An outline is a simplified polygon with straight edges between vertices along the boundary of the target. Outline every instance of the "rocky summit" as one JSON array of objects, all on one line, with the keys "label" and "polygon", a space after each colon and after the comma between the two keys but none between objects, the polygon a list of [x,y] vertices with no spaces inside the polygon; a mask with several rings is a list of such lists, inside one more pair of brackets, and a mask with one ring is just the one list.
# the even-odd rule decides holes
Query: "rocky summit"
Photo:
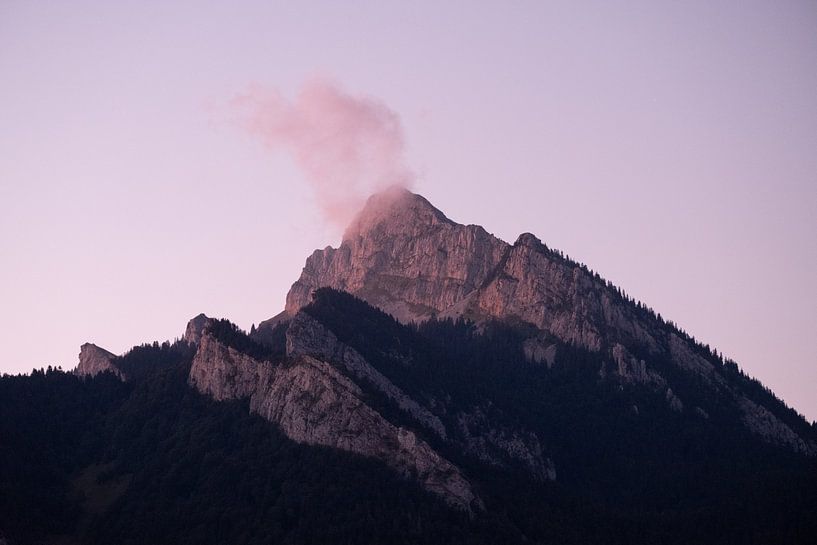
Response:
[{"label": "rocky summit", "polygon": [[404,322],[427,319],[455,306],[486,283],[507,251],[508,245],[476,225],[464,226],[451,221],[424,198],[400,188],[393,188],[385,192],[373,195],[345,233],[340,247],[315,251],[307,260],[301,276],[292,287],[286,298],[286,312],[292,314],[310,302],[312,292],[319,287],[331,287],[349,292],[371,303]]},{"label": "rocky summit", "polygon": [[121,369],[115,363],[117,356],[110,352],[91,343],[85,343],[80,347],[79,361],[74,371],[77,375],[84,376],[94,376],[103,372],[110,372],[124,380],[125,376]]}]

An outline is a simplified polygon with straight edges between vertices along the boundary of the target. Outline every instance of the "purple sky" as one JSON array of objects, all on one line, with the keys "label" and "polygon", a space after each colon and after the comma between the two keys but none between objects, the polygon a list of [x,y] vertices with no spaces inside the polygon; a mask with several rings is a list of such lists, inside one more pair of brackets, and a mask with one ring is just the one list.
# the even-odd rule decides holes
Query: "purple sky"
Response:
[{"label": "purple sky", "polygon": [[481,224],[508,242],[526,230],[588,265],[700,339],[732,357],[810,419],[817,419],[817,14],[814,1],[665,2],[427,2],[292,2],[282,6],[272,2],[5,2],[0,3],[0,321],[1,372],[18,372],[49,364],[75,365],[80,343],[91,341],[118,353],[137,343],[180,336],[188,319],[199,312],[227,317],[245,327],[278,313],[309,252],[339,241],[341,229],[323,220],[321,201],[297,159],[266,147],[223,115],[226,104],[257,84],[277,91],[291,101],[306,82],[325,77],[353,96],[367,96],[400,116],[407,165],[418,175],[413,187],[458,222]]}]

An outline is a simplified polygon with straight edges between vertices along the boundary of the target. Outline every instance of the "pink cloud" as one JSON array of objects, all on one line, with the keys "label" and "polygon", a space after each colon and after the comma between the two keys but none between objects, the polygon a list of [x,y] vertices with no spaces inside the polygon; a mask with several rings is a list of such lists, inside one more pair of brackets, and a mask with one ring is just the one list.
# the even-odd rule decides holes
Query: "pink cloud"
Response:
[{"label": "pink cloud", "polygon": [[271,150],[281,149],[290,153],[315,191],[317,200],[327,221],[342,227],[348,223],[370,193],[395,185],[409,186],[414,175],[404,162],[404,138],[398,115],[375,98],[351,95],[326,80],[311,80],[304,85],[294,100],[289,100],[275,90],[256,86],[233,100],[232,105],[237,111],[241,125]]}]

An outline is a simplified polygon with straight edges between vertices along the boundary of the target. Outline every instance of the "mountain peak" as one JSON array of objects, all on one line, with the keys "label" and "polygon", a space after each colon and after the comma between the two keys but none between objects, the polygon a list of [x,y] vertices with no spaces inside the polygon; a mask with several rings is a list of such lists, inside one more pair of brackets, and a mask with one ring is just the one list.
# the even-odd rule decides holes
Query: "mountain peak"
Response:
[{"label": "mountain peak", "polygon": [[120,378],[124,379],[124,375],[113,363],[118,356],[92,343],[85,342],[80,348],[79,361],[74,373],[80,376],[94,376],[105,371],[111,371]]},{"label": "mountain peak", "polygon": [[197,345],[200,340],[204,329],[210,318],[203,313],[200,313],[189,321],[187,325],[183,339],[189,344]]},{"label": "mountain peak", "polygon": [[522,246],[526,246],[534,248],[539,248],[543,246],[542,241],[537,237],[531,233],[525,232],[518,236],[517,240],[514,244],[514,247]]},{"label": "mountain peak", "polygon": [[496,266],[508,245],[476,225],[461,225],[449,219],[423,197],[400,187],[394,187],[370,197],[364,207],[349,227],[339,248],[328,248],[317,251],[308,259],[300,277],[287,296],[286,311],[290,316],[311,301],[312,292],[319,287],[330,287],[358,295],[402,321],[419,321],[430,317],[460,301],[484,282]]},{"label": "mountain peak", "polygon": [[415,228],[445,224],[454,225],[455,223],[423,197],[399,186],[392,186],[369,197],[364,207],[346,229],[343,240],[347,241],[364,235],[379,228],[389,231],[396,229]]}]

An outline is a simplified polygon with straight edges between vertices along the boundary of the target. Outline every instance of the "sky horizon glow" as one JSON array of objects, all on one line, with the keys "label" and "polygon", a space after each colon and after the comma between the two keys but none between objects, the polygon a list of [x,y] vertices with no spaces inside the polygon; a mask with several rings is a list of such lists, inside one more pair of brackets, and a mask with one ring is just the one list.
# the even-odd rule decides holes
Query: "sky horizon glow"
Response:
[{"label": "sky horizon glow", "polygon": [[[817,6],[812,2],[552,2],[342,3],[307,1],[282,6],[259,1],[237,2],[17,2],[0,3],[0,299],[1,374],[49,366],[75,367],[80,344],[91,342],[119,354],[140,343],[181,337],[187,320],[200,313],[230,319],[245,329],[278,313],[307,256],[316,248],[339,244],[342,228],[325,215],[347,216],[350,204],[324,197],[376,165],[412,177],[412,188],[456,222],[479,224],[507,242],[527,231],[594,270],[698,339],[728,356],[810,420],[817,419],[817,37]],[[336,157],[353,157],[340,139],[327,156],[314,145],[326,136],[325,111],[337,112],[336,125],[375,145],[374,162],[347,161],[330,188],[319,182]],[[249,104],[264,113],[263,139],[228,119],[224,105],[253,89],[263,89]],[[362,193],[380,186],[376,175],[353,191]]]}]

